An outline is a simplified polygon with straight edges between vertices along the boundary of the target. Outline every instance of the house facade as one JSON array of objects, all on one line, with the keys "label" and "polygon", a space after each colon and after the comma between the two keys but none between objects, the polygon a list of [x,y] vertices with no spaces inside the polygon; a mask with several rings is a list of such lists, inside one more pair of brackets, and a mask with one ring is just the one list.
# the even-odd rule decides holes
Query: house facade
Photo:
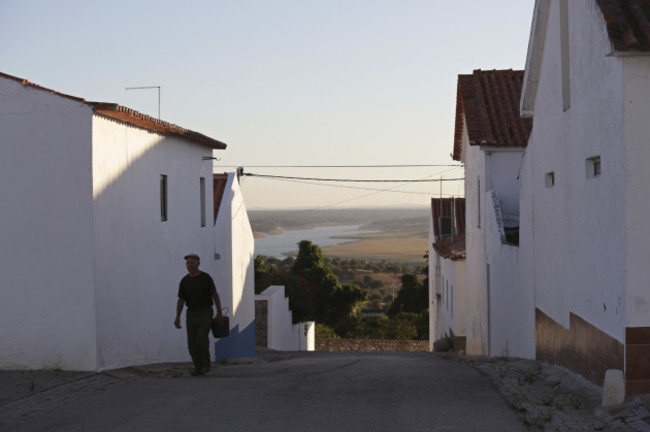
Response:
[{"label": "house facade", "polygon": [[[0,309],[4,324],[0,330],[0,368],[97,370],[164,361],[188,361],[185,334],[172,326],[179,279],[186,273],[182,256],[190,252],[202,256],[201,268],[215,276],[220,269],[213,220],[213,177],[211,163],[205,160],[215,150],[224,150],[225,144],[200,134],[114,104],[94,103],[47,89],[20,78],[0,73],[0,198],[7,204],[0,222],[0,283],[4,296]],[[219,293],[228,300],[223,288]]]},{"label": "house facade", "polygon": [[238,173],[214,174],[214,218],[215,270],[213,277],[219,290],[222,306],[229,308],[230,328],[229,337],[216,340],[214,346],[214,357],[215,361],[227,358],[255,357],[255,304],[254,269],[254,238],[240,186]]},{"label": "house facade", "polygon": [[521,168],[521,264],[522,282],[535,296],[536,354],[538,359],[561,364],[602,385],[606,369],[624,369],[627,395],[650,392],[650,369],[647,365],[650,349],[650,268],[647,264],[647,246],[650,240],[650,208],[646,198],[650,175],[644,164],[650,158],[648,114],[650,110],[650,34],[647,29],[650,7],[645,2],[605,0],[574,1],[558,0],[537,0],[535,7],[520,109],[524,116],[534,116],[535,123]]},{"label": "house facade", "polygon": [[450,338],[453,351],[464,351],[466,346],[467,304],[465,277],[466,270],[465,261],[465,198],[432,198],[431,203],[431,215],[429,227],[429,329],[429,350],[434,351],[434,342],[443,338]]},{"label": "house facade", "polygon": [[458,84],[453,159],[465,164],[465,182],[466,216],[465,229],[467,306],[466,343],[467,354],[513,356],[528,358],[534,357],[533,291],[521,289],[518,273],[519,249],[518,245],[519,219],[519,170],[532,125],[531,120],[519,116],[519,103],[524,71],[502,70],[485,71],[477,70],[471,74],[458,76]]}]

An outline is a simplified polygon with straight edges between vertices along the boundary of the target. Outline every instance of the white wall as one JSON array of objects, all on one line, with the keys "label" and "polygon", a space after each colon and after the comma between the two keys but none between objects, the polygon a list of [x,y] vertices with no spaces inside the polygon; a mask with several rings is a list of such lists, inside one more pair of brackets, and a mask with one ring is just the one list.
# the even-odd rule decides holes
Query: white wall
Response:
[{"label": "white wall", "polygon": [[489,173],[486,191],[492,189],[498,192],[501,209],[503,215],[519,215],[519,183],[518,179],[519,171],[523,154],[523,148],[504,148],[497,151],[486,151],[486,173]]},{"label": "white wall", "polygon": [[463,161],[465,165],[466,229],[466,276],[467,298],[467,353],[473,355],[488,355],[488,341],[487,302],[485,232],[484,226],[485,222],[486,160],[484,152],[477,146],[469,146],[466,127],[464,124],[462,147]]},{"label": "white wall", "polygon": [[[465,289],[467,352],[474,355],[517,355],[523,357],[534,357],[534,316],[532,287],[520,287],[518,273],[518,251],[516,247],[502,245],[502,232],[498,227],[491,191],[495,191],[498,197],[499,219],[506,215],[519,216],[519,183],[518,179],[523,153],[522,148],[496,148],[488,146],[469,146],[465,131],[463,135],[463,152],[465,165],[466,227],[466,272]],[[511,327],[521,318],[523,327],[516,330]]]},{"label": "white wall", "polygon": [[[188,361],[184,320],[182,330],[174,329],[173,322],[179,281],[186,273],[183,256],[189,252],[201,255],[201,269],[215,277],[212,214],[212,175],[210,163],[202,161],[201,156],[211,156],[211,149],[175,138],[165,137],[98,116],[92,116],[93,149],[95,274],[98,346],[98,369],[108,369],[127,365],[171,361]],[[160,200],[160,174],[168,175],[168,221],[161,221]],[[200,177],[205,177],[206,211],[206,227],[200,227]]]},{"label": "white wall", "polygon": [[490,307],[490,355],[497,356],[527,358],[535,358],[535,320],[534,299],[532,289],[520,283],[520,274],[519,261],[520,248],[503,242],[503,233],[499,226],[498,217],[501,212],[499,196],[495,194],[497,201],[495,205],[489,195],[485,196],[489,201],[490,205],[486,205],[486,247],[489,267]]},{"label": "white wall", "polygon": [[[624,174],[622,91],[622,70],[620,59],[608,55],[611,49],[602,18],[595,2],[569,2],[571,41],[571,62],[570,66],[571,106],[564,112],[562,105],[562,83],[560,71],[559,9],[558,2],[552,2],[542,66],[534,111],[534,125],[522,170],[521,204],[522,208],[520,249],[526,250],[522,284],[533,284],[536,306],[557,322],[568,328],[571,311],[620,341],[624,339],[624,259],[625,255],[624,208]],[[601,156],[602,175],[591,179],[586,176],[586,157]],[[545,187],[545,175],[550,172],[555,173],[555,187]]]},{"label": "white wall", "polygon": [[84,103],[30,87],[9,79],[0,78],[0,201],[2,205],[0,221],[0,287],[3,296],[0,305],[0,368],[20,369],[59,368],[93,371],[97,362],[93,282],[93,207],[90,163],[91,111]]},{"label": "white wall", "polygon": [[433,344],[436,340],[438,308],[435,292],[436,286],[439,282],[439,264],[440,258],[433,247],[435,240],[433,228],[433,215],[430,210],[429,215],[428,251],[428,279],[429,323],[429,351],[433,351]]},{"label": "white wall", "polygon": [[441,274],[440,283],[441,281],[440,291],[441,295],[438,307],[438,325],[436,330],[435,339],[438,339],[446,335],[450,335],[450,329],[457,336],[466,337],[467,321],[467,301],[465,281],[465,260],[454,260],[441,258],[440,260]]},{"label": "white wall", "polygon": [[313,322],[293,324],[292,319],[292,314],[289,308],[288,298],[285,297],[285,291],[284,286],[270,286],[263,292],[255,296],[255,300],[260,300],[267,301],[268,320],[267,333],[267,347],[274,350],[283,351],[313,351],[315,346],[315,326]]},{"label": "white wall", "polygon": [[215,350],[215,359],[227,358],[254,357],[255,353],[255,338],[254,325],[255,317],[254,268],[254,239],[239,182],[234,173],[229,173],[218,217],[215,224],[214,237],[215,252],[220,258],[216,260],[215,281],[219,290],[222,306],[228,307],[231,312],[230,317],[231,332],[228,338],[218,341]]},{"label": "white wall", "polygon": [[625,256],[626,318],[625,325],[631,327],[641,327],[650,326],[650,266],[647,259],[650,242],[650,205],[648,189],[650,182],[650,171],[647,166],[650,159],[650,130],[648,114],[650,110],[650,57],[623,58],[624,104],[625,173]]}]

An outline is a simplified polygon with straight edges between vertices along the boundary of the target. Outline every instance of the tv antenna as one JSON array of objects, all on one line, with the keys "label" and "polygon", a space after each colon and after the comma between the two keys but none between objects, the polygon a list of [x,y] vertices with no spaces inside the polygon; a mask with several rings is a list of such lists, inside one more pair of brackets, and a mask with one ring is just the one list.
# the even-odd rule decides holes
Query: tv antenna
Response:
[{"label": "tv antenna", "polygon": [[131,90],[152,89],[157,89],[158,91],[158,116],[159,120],[161,119],[160,110],[160,94],[161,86],[141,86],[139,87],[126,87],[125,90]]}]

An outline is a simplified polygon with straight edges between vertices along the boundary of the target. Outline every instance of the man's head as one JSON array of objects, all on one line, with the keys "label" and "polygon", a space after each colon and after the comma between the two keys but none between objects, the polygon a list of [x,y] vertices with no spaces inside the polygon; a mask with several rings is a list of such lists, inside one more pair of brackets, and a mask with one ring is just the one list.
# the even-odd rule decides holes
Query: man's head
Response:
[{"label": "man's head", "polygon": [[198,255],[194,254],[187,254],[184,258],[186,262],[186,267],[191,274],[196,273],[200,264],[200,258]]}]

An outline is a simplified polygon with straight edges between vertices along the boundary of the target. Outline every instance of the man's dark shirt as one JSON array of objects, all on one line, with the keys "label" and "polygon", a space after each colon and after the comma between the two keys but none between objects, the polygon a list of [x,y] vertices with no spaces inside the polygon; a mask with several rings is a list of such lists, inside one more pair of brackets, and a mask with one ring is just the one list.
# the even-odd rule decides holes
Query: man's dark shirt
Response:
[{"label": "man's dark shirt", "polygon": [[216,288],[213,280],[210,275],[204,272],[200,271],[198,275],[193,277],[188,274],[181,279],[178,293],[178,297],[184,300],[187,306],[191,308],[212,306],[213,302],[213,296],[216,291]]}]

